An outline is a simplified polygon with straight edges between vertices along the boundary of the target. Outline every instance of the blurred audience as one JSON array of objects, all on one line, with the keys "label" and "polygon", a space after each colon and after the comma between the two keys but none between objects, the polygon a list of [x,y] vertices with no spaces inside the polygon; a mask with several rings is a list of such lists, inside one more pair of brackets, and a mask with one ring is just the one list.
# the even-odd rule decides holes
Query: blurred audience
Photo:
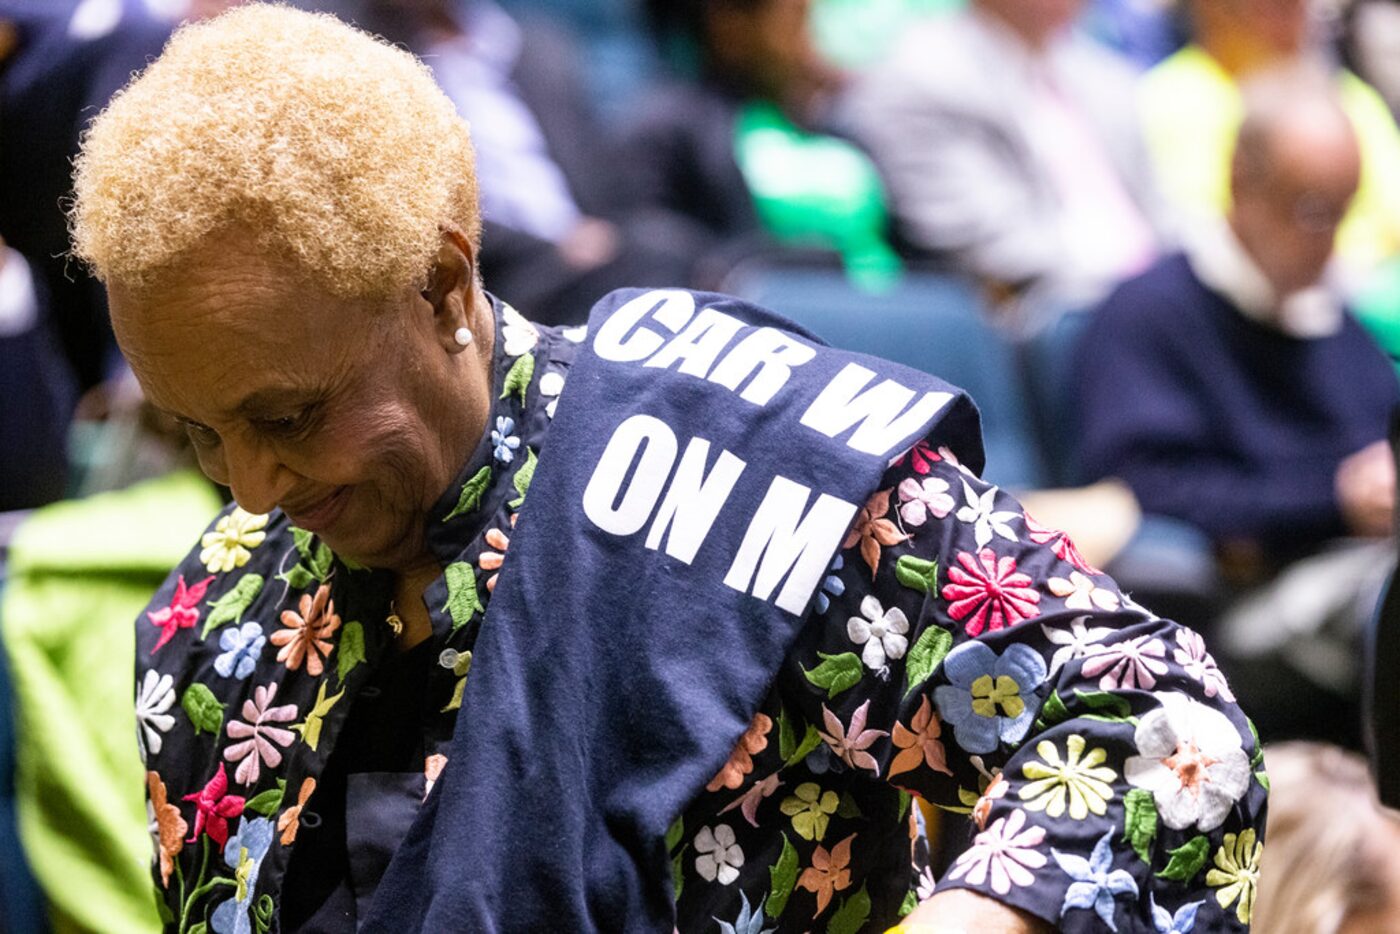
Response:
[{"label": "blurred audience", "polygon": [[597,297],[617,287],[689,284],[697,247],[689,229],[660,219],[625,217],[623,187],[628,183],[605,131],[588,107],[574,49],[564,33],[539,20],[524,25],[490,0],[369,0],[363,20],[368,27],[415,50],[433,68],[439,83],[472,126],[485,226],[481,267],[485,277],[534,321],[546,324],[581,322]]},{"label": "blurred audience", "polygon": [[[1246,110],[1231,168],[1233,203],[1227,220],[1197,231],[1185,248],[1116,290],[1090,320],[1079,346],[1075,369],[1081,414],[1081,461],[1089,477],[1117,476],[1131,485],[1145,511],[1187,520],[1212,536],[1234,581],[1261,583],[1287,564],[1287,572],[1234,605],[1222,622],[1221,648],[1242,658],[1274,658],[1311,684],[1353,702],[1356,690],[1356,627],[1372,608],[1388,551],[1386,542],[1334,551],[1323,546],[1345,536],[1377,538],[1389,532],[1395,503],[1395,471],[1385,440],[1389,416],[1400,400],[1400,382],[1376,345],[1345,309],[1328,275],[1334,240],[1361,173],[1357,137],[1326,76],[1308,68],[1260,74],[1246,89]],[[1255,697],[1255,717],[1281,719],[1305,694],[1294,682],[1275,677],[1272,689],[1293,691],[1268,706]]]},{"label": "blurred audience", "polygon": [[801,248],[836,249],[856,278],[888,276],[898,269],[898,259],[886,241],[888,218],[880,179],[866,156],[852,144],[823,132],[832,96],[845,78],[816,51],[809,26],[810,0],[655,0],[648,5],[664,48],[688,50],[696,58],[695,77],[661,86],[644,101],[630,130],[625,159],[630,193],[637,211],[673,217],[696,228],[709,250],[704,276],[717,281],[732,262],[778,243]]},{"label": "blurred audience", "polygon": [[[1309,62],[1321,67],[1333,67],[1317,38],[1308,0],[1192,0],[1189,6],[1195,41],[1149,72],[1142,85],[1141,108],[1144,129],[1166,194],[1187,224],[1222,213],[1229,204],[1230,152],[1243,112],[1238,82],[1259,70]],[[1393,167],[1400,164],[1400,132],[1384,102],[1372,88],[1348,70],[1335,70],[1336,89],[1359,138],[1362,162],[1360,187],[1338,238],[1338,251],[1358,279],[1377,263],[1400,253],[1400,176]]]},{"label": "blurred audience", "polygon": [[1164,235],[1161,210],[1133,110],[1131,69],[1114,55],[1069,29],[1083,6],[1079,0],[975,0],[967,11],[930,19],[911,27],[887,61],[872,68],[856,85],[844,107],[853,131],[872,153],[890,188],[898,231],[916,251],[948,258],[1004,294],[1023,297],[1020,309],[1089,304],[1119,280],[1145,268],[1157,254]]},{"label": "blurred audience", "polygon": [[1372,934],[1400,930],[1400,814],[1380,805],[1364,758],[1327,744],[1287,743],[1266,748],[1266,765],[1272,788],[1252,928],[1253,934]]}]

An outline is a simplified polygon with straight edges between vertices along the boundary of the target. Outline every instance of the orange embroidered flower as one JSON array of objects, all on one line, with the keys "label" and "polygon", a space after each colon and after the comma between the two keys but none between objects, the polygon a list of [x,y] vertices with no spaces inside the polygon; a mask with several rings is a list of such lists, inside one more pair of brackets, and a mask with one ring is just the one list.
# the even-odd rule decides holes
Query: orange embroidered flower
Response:
[{"label": "orange embroidered flower", "polygon": [[426,757],[424,766],[425,784],[424,796],[425,800],[448,761],[447,756],[436,753]]},{"label": "orange embroidered flower", "polygon": [[278,830],[282,831],[280,841],[283,846],[289,846],[293,844],[297,833],[303,808],[316,788],[316,779],[308,777],[303,782],[299,791],[296,804],[284,810],[279,817],[276,825]]},{"label": "orange embroidered flower", "polygon": [[871,570],[874,579],[881,553],[881,546],[890,546],[908,540],[911,536],[901,532],[893,522],[886,517],[893,488],[874,493],[861,509],[853,526],[842,544],[843,549],[851,548],[859,542],[861,555]]},{"label": "orange embroidered flower", "polygon": [[166,786],[157,773],[148,771],[147,776],[149,798],[148,805],[149,829],[156,845],[163,886],[168,887],[169,878],[173,868],[173,859],[183,849],[185,833],[188,829],[188,824],[182,817],[177,806],[168,803]]},{"label": "orange embroidered flower", "polygon": [[985,830],[994,803],[1006,795],[1009,788],[1009,783],[1002,773],[998,771],[976,802],[972,811],[972,817],[979,830]]},{"label": "orange embroidered flower", "polygon": [[[500,570],[503,565],[510,543],[510,539],[501,529],[493,528],[485,532],[485,542],[492,550],[484,551],[479,555],[478,563],[481,570],[495,572],[487,579],[486,586],[489,592],[494,592]],[[512,516],[512,528],[518,514]]]},{"label": "orange embroidered flower", "polygon": [[303,594],[297,611],[284,610],[281,615],[281,623],[285,628],[272,634],[269,641],[281,647],[276,659],[285,663],[288,669],[297,670],[305,660],[307,673],[314,677],[322,674],[324,658],[329,656],[333,646],[328,638],[341,627],[341,619],[334,611],[334,603],[330,598],[330,586],[322,583],[314,596]]},{"label": "orange embroidered flower", "polygon": [[706,790],[712,792],[717,791],[721,788],[736,789],[742,785],[745,776],[754,769],[752,756],[762,751],[768,745],[767,736],[773,725],[771,718],[762,713],[757,713],[751,724],[735,746],[727,762],[707,785]]},{"label": "orange embroidered flower", "polygon": [[887,778],[913,770],[924,764],[932,770],[953,775],[946,762],[945,749],[940,739],[941,725],[933,711],[927,694],[925,695],[918,710],[911,721],[909,730],[896,720],[893,730],[892,743],[902,751],[893,759]]},{"label": "orange embroidered flower", "polygon": [[851,875],[849,869],[852,842],[857,834],[852,834],[832,847],[829,852],[820,845],[815,848],[812,859],[812,866],[804,870],[798,881],[797,886],[816,894],[816,910],[814,918],[825,910],[834,894],[849,887],[851,883]]}]

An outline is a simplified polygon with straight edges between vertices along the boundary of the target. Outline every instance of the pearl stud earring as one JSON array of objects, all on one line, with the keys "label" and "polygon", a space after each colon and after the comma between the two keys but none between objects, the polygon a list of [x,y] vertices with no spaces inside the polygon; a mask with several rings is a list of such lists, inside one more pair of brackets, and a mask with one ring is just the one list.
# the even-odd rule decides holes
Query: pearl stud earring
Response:
[{"label": "pearl stud earring", "polygon": [[465,347],[471,344],[473,340],[473,333],[469,328],[464,326],[457,329],[454,335],[455,342],[461,347]]}]

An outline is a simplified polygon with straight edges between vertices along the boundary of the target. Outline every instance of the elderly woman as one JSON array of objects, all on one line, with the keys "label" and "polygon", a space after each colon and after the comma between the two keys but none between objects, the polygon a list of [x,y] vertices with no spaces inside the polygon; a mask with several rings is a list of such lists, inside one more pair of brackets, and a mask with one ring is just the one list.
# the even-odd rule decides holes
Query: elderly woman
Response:
[{"label": "elderly woman", "polygon": [[[617,293],[595,307],[587,333],[538,329],[484,290],[476,274],[478,214],[468,131],[417,60],[329,18],[256,3],[181,32],[93,125],[77,168],[74,249],[107,284],[117,338],[151,401],[185,423],[205,471],[235,497],[139,618],[137,712],[149,793],[156,887],[171,930],[866,930],[927,920],[939,930],[1190,930],[1243,930],[1251,918],[1265,790],[1252,731],[1198,636],[1137,608],[1057,534],[981,480],[975,409],[959,392],[923,374],[827,348],[760,310],[721,296],[674,291]],[[971,815],[980,833],[939,886],[911,861],[911,795]]]}]

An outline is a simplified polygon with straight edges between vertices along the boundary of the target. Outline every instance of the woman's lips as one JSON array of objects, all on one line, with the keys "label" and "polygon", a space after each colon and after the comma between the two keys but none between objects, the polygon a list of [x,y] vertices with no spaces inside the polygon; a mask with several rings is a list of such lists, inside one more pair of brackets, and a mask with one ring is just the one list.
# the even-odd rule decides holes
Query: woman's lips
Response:
[{"label": "woman's lips", "polygon": [[338,488],[329,495],[307,507],[296,510],[288,509],[284,510],[296,526],[311,532],[319,533],[324,531],[338,519],[349,497],[351,487],[343,486]]}]

